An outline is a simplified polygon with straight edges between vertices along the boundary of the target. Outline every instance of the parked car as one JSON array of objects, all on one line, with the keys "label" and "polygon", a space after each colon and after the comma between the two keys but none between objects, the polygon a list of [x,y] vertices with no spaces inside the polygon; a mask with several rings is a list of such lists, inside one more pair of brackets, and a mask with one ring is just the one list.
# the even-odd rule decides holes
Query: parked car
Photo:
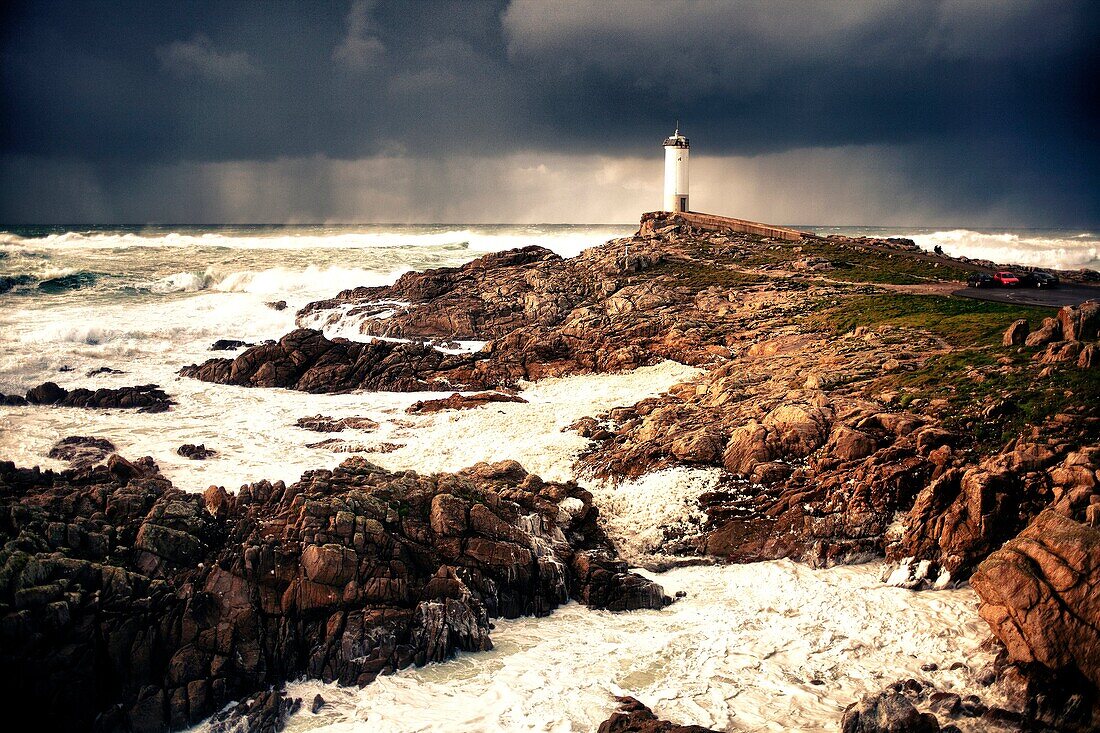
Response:
[{"label": "parked car", "polygon": [[1021,286],[1025,287],[1044,288],[1042,289],[1059,287],[1060,282],[1059,278],[1055,275],[1046,272],[1038,271],[1023,273],[1019,278]]},{"label": "parked car", "polygon": [[986,273],[974,273],[969,276],[967,282],[967,287],[980,288],[990,287],[994,284],[992,276]]},{"label": "parked car", "polygon": [[993,279],[994,283],[1003,287],[1015,287],[1020,284],[1020,280],[1011,272],[1005,271],[1001,271],[994,274]]}]

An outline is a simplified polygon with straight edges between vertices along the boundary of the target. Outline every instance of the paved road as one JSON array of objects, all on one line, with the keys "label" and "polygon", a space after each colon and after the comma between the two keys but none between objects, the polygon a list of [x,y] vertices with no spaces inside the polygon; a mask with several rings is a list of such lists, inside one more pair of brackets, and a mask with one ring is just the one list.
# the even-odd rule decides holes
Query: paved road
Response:
[{"label": "paved road", "polygon": [[1092,286],[1064,285],[1058,288],[1050,289],[1020,288],[964,288],[954,291],[953,295],[991,301],[1011,303],[1021,305],[1031,305],[1058,308],[1067,305],[1077,305],[1087,300],[1100,298],[1100,287]]}]

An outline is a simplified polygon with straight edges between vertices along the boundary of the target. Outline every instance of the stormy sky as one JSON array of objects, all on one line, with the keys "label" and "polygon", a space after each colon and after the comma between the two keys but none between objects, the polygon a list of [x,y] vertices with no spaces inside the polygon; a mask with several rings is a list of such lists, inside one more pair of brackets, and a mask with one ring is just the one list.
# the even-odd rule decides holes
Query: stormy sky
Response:
[{"label": "stormy sky", "polygon": [[59,223],[428,222],[629,222],[660,205],[661,143],[678,119],[692,142],[691,194],[694,209],[791,224],[1100,227],[1100,3],[1040,0],[880,0],[733,2],[515,0],[511,2],[85,2],[7,2],[0,22],[0,224]]}]

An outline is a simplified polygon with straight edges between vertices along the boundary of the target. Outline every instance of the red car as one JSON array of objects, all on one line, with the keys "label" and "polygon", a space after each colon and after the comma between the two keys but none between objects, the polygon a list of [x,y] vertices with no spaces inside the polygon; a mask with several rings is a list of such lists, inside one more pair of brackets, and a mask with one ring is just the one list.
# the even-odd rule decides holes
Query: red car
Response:
[{"label": "red car", "polygon": [[993,277],[995,284],[1005,287],[1015,287],[1019,285],[1019,278],[1011,272],[1005,271],[1001,272],[997,272]]}]

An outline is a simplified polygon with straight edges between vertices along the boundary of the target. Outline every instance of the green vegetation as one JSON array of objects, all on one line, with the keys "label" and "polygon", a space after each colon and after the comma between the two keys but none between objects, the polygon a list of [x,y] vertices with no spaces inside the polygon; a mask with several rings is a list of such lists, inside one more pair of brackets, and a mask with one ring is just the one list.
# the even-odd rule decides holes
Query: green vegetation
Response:
[{"label": "green vegetation", "polygon": [[703,290],[710,287],[734,288],[766,282],[769,278],[762,275],[743,272],[719,265],[693,261],[666,261],[646,270],[641,275],[645,277],[667,277],[677,285],[686,286],[695,290]]},{"label": "green vegetation", "polygon": [[810,327],[836,334],[848,332],[859,326],[874,326],[891,325],[925,330],[942,338],[953,346],[962,347],[999,343],[1004,331],[1015,319],[1026,318],[1037,325],[1042,318],[1052,314],[1049,309],[953,297],[890,293],[845,298],[810,315],[806,322]]},{"label": "green vegetation", "polygon": [[741,259],[741,265],[755,267],[768,265],[783,266],[795,261],[810,258],[820,258],[828,261],[830,266],[816,273],[826,278],[854,282],[901,284],[918,284],[930,281],[965,281],[971,271],[947,259],[939,259],[923,253],[871,246],[852,242],[841,242],[829,240],[804,240],[800,242],[773,244],[755,250]]},{"label": "green vegetation", "polygon": [[727,265],[737,268],[774,268],[790,270],[795,261],[810,259],[826,260],[829,264],[819,269],[806,269],[805,275],[850,282],[911,285],[937,281],[964,282],[973,271],[951,260],[919,252],[849,241],[808,239],[796,242],[765,241],[757,235],[739,234],[732,241],[716,243],[703,239],[693,242],[699,255],[719,265]]},{"label": "green vegetation", "polygon": [[[1038,374],[1042,367],[1031,360],[1036,350],[967,349],[929,358],[917,371],[882,377],[874,383],[873,390],[894,389],[902,391],[901,401],[907,404],[918,398],[929,400],[940,399],[948,401],[944,421],[945,426],[972,436],[977,447],[994,449],[1033,426],[1041,424],[1054,415],[1072,408],[1081,409],[1095,415],[1100,404],[1100,383],[1090,371],[1077,368],[1073,362],[1058,364],[1048,376],[1039,379]],[[1081,434],[1083,442],[1093,441],[1100,436]],[[1081,421],[1078,427],[1081,431],[1089,430],[1087,421]]]}]

